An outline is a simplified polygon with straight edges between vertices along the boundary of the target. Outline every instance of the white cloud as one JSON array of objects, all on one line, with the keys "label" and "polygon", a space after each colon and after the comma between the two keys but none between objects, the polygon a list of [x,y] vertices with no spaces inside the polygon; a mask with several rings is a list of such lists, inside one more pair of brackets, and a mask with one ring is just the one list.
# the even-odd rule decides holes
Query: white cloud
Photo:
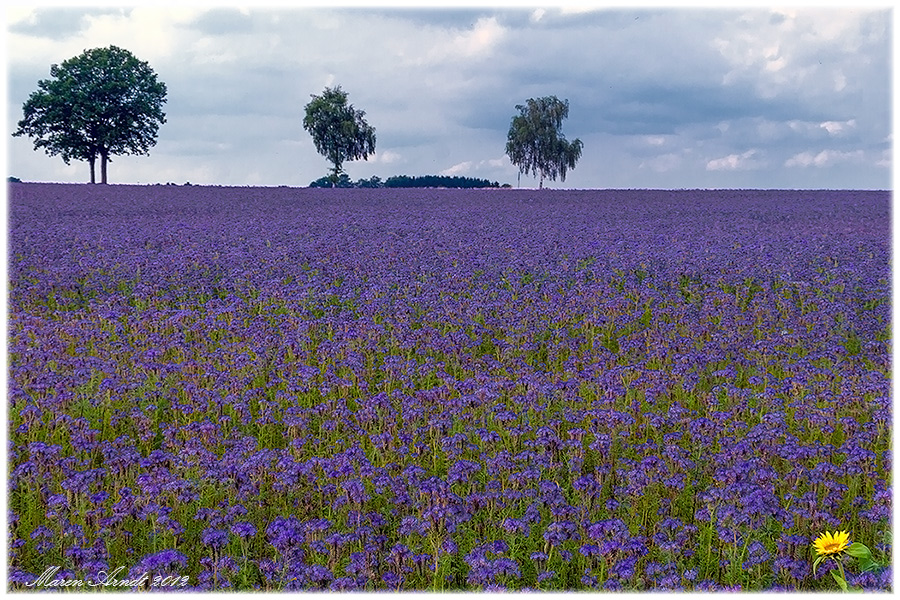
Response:
[{"label": "white cloud", "polygon": [[749,170],[759,168],[759,163],[751,159],[759,152],[753,148],[741,154],[731,154],[727,156],[707,161],[706,170],[710,171],[733,170]]},{"label": "white cloud", "polygon": [[470,56],[477,55],[491,50],[502,37],[505,31],[503,27],[499,25],[495,17],[482,18],[477,21],[472,31],[459,35],[456,39],[458,48],[465,54]]},{"label": "white cloud", "polygon": [[682,158],[680,154],[676,153],[668,153],[648,159],[642,161],[639,166],[640,169],[648,169],[652,171],[662,173],[672,171],[680,167],[682,163]]},{"label": "white cloud", "polygon": [[86,15],[83,19],[83,28],[75,44],[80,48],[73,55],[90,46],[106,46],[112,44],[128,48],[140,59],[151,62],[165,58],[170,58],[178,54],[178,49],[187,46],[186,40],[188,33],[184,26],[202,14],[203,10],[195,8],[156,8],[137,6],[130,10],[116,14]]},{"label": "white cloud", "polygon": [[6,8],[6,17],[7,27],[22,24],[33,24],[35,21],[35,9],[30,7],[16,6],[13,5]]},{"label": "white cloud", "polygon": [[856,128],[856,119],[851,119],[846,121],[827,121],[820,124],[819,126],[833,136],[837,136],[841,135],[847,131]]},{"label": "white cloud", "polygon": [[[801,9],[792,12],[675,10],[635,13],[629,8],[581,18],[575,10],[533,5],[514,9],[478,8],[479,18],[440,9],[412,11],[277,8],[199,12],[167,8],[108,8],[57,13],[55,9],[8,13],[9,131],[15,130],[20,105],[53,65],[92,47],[120,44],[151,65],[168,87],[167,120],[149,157],[117,157],[109,176],[116,182],[168,180],[241,185],[251,180],[271,184],[305,185],[328,170],[302,126],[302,106],[326,86],[340,84],[378,132],[378,154],[350,165],[352,178],[445,172],[516,183],[516,169],[502,153],[512,107],[529,97],[551,94],[570,99],[572,110],[566,131],[585,140],[585,153],[563,186],[572,187],[616,186],[701,187],[734,183],[763,186],[889,187],[890,152],[882,153],[890,126],[890,12],[885,10],[820,11]],[[84,180],[88,166],[77,162],[66,168],[60,159],[32,150],[31,139],[7,137],[10,174],[29,180]],[[860,160],[859,169],[786,168],[786,159],[792,168]],[[724,76],[735,88],[715,90]]]},{"label": "white cloud", "polygon": [[310,22],[315,29],[331,32],[340,30],[342,26],[342,20],[339,14],[330,12],[320,12],[316,11],[312,15]]},{"label": "white cloud", "polygon": [[[490,159],[484,159],[477,161],[463,161],[439,172],[440,175],[450,176],[463,175],[468,175],[475,176],[477,173],[485,171],[492,171],[499,168],[508,167],[510,163],[506,157]],[[490,175],[492,178],[496,177],[489,172],[484,175]]]},{"label": "white cloud", "polygon": [[471,29],[449,33],[442,30],[432,32],[432,46],[424,56],[423,61],[427,63],[450,61],[456,61],[467,58],[486,58],[504,36],[506,29],[500,25],[495,17],[482,17],[475,23]]},{"label": "white cloud", "polygon": [[595,6],[589,3],[561,6],[560,11],[561,15],[573,15],[583,14],[600,10],[602,10],[602,7]]},{"label": "white cloud", "polygon": [[191,49],[194,56],[194,63],[200,65],[206,65],[225,64],[234,62],[238,57],[233,48],[224,47],[216,39],[205,37],[199,39],[193,44]]},{"label": "white cloud", "polygon": [[800,134],[811,139],[823,139],[823,132],[829,137],[839,138],[844,136],[850,132],[858,129],[858,124],[856,119],[850,119],[843,121],[825,121],[821,122],[809,121],[805,121],[794,119],[784,123],[790,131],[795,134]]},{"label": "white cloud", "polygon": [[447,169],[440,171],[439,175],[450,176],[462,175],[470,172],[473,165],[473,161],[463,161],[465,162],[458,163]]},{"label": "white cloud", "polygon": [[[198,41],[186,26],[202,13],[203,9],[187,8],[152,8],[148,6],[134,6],[129,9],[111,8],[99,13],[87,12],[81,16],[72,16],[72,31],[64,35],[31,35],[27,33],[29,27],[40,27],[42,23],[41,16],[51,9],[45,7],[27,12],[20,10],[7,12],[8,48],[15,48],[16,63],[43,65],[49,70],[49,64],[58,64],[89,49],[114,45],[130,50],[138,59],[148,62],[155,68],[167,60],[176,60],[183,65],[191,60],[185,58],[186,51]],[[14,29],[13,25],[28,26],[23,29]]]},{"label": "white cloud", "polygon": [[767,61],[765,65],[765,69],[770,72],[776,72],[781,70],[785,67],[787,63],[784,57],[778,57],[778,58]]},{"label": "white cloud", "polygon": [[831,166],[839,163],[854,162],[860,162],[864,156],[863,150],[848,151],[828,150],[823,150],[816,154],[809,152],[804,152],[796,154],[789,159],[784,163],[786,167],[815,167],[819,168]]},{"label": "white cloud", "polygon": [[402,158],[401,154],[390,150],[386,150],[382,152],[376,152],[374,162],[379,162],[385,164],[391,164],[399,162]]},{"label": "white cloud", "polygon": [[812,9],[792,12],[778,12],[752,11],[726,22],[719,33],[712,39],[710,46],[726,60],[730,68],[723,78],[723,84],[728,85],[748,81],[763,98],[770,98],[790,93],[814,94],[846,90],[851,84],[845,72],[856,73],[854,66],[867,58],[855,55],[865,46],[878,43],[886,33],[870,11],[839,11],[824,9]]},{"label": "white cloud", "polygon": [[846,88],[847,83],[847,79],[842,70],[838,69],[834,74],[834,90],[839,92]]}]

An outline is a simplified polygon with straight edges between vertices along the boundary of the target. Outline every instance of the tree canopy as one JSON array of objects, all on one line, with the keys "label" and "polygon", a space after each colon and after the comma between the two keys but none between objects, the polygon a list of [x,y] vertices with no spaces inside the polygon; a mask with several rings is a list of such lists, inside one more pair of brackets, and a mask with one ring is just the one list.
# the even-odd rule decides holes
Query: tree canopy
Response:
[{"label": "tree canopy", "polygon": [[565,180],[568,169],[573,169],[582,152],[583,144],[579,138],[569,143],[560,130],[564,119],[568,117],[568,100],[560,101],[555,95],[536,99],[527,99],[526,104],[515,106],[520,114],[513,117],[509,128],[506,152],[512,163],[519,168],[519,172],[539,176],[541,189],[545,178]]},{"label": "tree canopy", "polygon": [[89,161],[91,182],[95,184],[95,165],[98,155],[101,160],[101,183],[107,183],[107,164],[113,155],[146,154],[155,143],[160,125],[166,122],[162,106],[166,100],[166,88],[147,63],[139,60],[127,50],[114,46],[89,50],[50,68],[51,79],[39,80],[37,91],[33,92],[23,106],[24,119],[20,120],[14,136],[26,135],[34,139],[34,149],[43,148],[50,156],[59,155],[67,165],[72,159]]},{"label": "tree canopy", "polygon": [[303,126],[311,135],[316,148],[333,166],[331,177],[334,186],[338,183],[344,162],[367,158],[370,154],[374,153],[376,140],[375,131],[364,119],[365,112],[356,109],[348,103],[348,94],[338,86],[334,88],[326,88],[321,96],[312,95],[312,101],[306,105]]},{"label": "tree canopy", "polygon": [[360,179],[353,183],[347,174],[342,173],[335,182],[330,176],[323,177],[310,183],[308,187],[369,188],[487,188],[510,187],[509,183],[502,186],[496,181],[492,182],[486,179],[457,176],[429,175],[421,176],[409,176],[403,175],[387,177],[386,181],[377,176],[373,176],[369,179]]},{"label": "tree canopy", "polygon": [[499,187],[499,183],[490,181],[486,179],[457,176],[431,175],[419,176],[411,176],[401,175],[389,177],[384,183],[384,187],[395,188],[442,187],[443,188],[476,188]]}]

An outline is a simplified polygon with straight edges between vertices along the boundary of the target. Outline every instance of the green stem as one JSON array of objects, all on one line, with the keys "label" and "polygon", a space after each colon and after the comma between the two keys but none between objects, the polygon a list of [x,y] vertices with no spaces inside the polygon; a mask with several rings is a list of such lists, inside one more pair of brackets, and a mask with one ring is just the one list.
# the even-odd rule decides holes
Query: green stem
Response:
[{"label": "green stem", "polygon": [[840,557],[839,555],[836,559],[837,564],[841,577],[845,584],[846,586],[846,578],[844,570],[842,564],[842,560],[841,562]]}]

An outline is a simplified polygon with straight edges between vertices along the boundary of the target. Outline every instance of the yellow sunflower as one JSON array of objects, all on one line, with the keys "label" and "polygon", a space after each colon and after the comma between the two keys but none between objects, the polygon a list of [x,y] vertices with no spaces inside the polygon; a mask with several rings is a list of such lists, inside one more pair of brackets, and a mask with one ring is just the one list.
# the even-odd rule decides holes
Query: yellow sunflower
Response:
[{"label": "yellow sunflower", "polygon": [[813,543],[814,548],[817,554],[821,556],[825,556],[839,553],[844,550],[849,546],[849,533],[845,531],[841,531],[832,533],[826,531],[817,538]]}]

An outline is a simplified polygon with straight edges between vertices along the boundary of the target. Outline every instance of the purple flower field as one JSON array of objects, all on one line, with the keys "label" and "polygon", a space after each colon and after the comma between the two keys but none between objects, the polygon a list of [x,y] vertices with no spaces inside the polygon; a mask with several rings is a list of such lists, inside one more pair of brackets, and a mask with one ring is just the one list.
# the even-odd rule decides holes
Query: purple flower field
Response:
[{"label": "purple flower field", "polygon": [[186,575],[189,590],[836,590],[827,560],[813,577],[811,543],[823,530],[847,530],[884,568],[862,574],[846,563],[850,586],[891,590],[890,192],[756,191],[362,190],[9,184],[9,389],[8,588],[27,589],[51,566],[57,579],[95,580],[120,568],[118,580]]}]

